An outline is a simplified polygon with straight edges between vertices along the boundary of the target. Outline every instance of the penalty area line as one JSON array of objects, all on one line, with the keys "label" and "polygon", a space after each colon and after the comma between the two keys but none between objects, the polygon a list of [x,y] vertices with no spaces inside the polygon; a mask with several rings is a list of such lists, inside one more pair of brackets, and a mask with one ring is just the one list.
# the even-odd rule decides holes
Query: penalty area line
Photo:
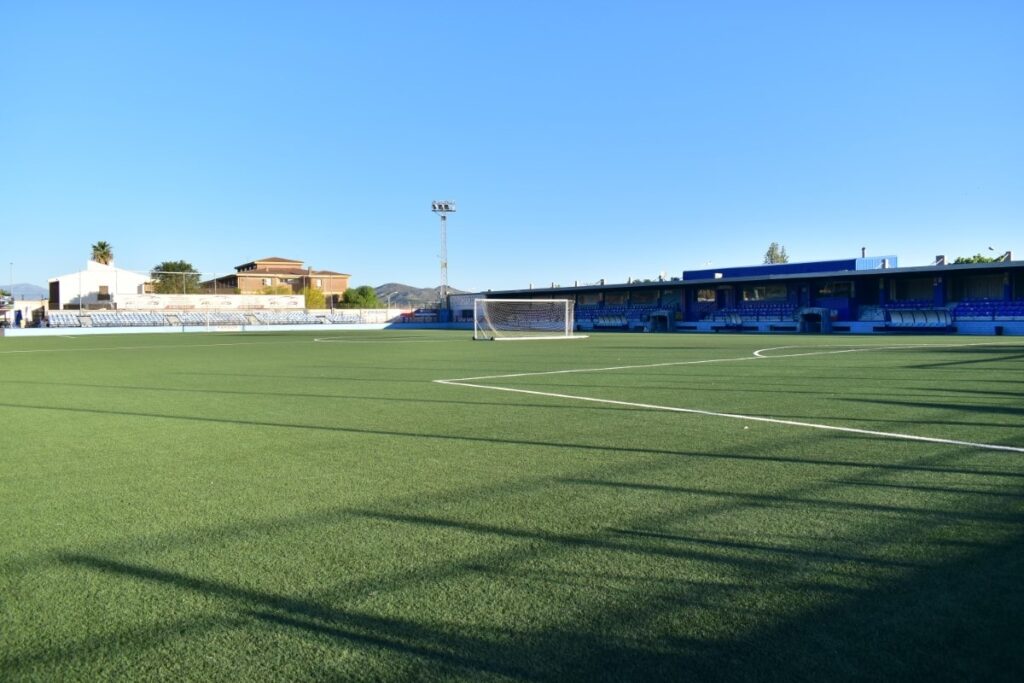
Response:
[{"label": "penalty area line", "polygon": [[781,354],[770,354],[766,352],[797,348],[808,348],[810,347],[792,346],[771,347],[753,351],[751,355],[747,356],[681,361],[672,361],[648,364],[637,364],[601,367],[580,368],[545,371],[537,371],[444,379],[435,381],[441,383],[460,383],[487,380],[570,374],[592,373],[640,369],[649,369],[720,363],[830,355],[889,350],[941,348],[992,345],[1006,345],[1005,342],[977,342],[956,344],[908,344],[877,346],[848,346],[818,350]]},{"label": "penalty area line", "polygon": [[913,441],[1009,452],[1024,453],[1024,448],[1018,447],[974,442],[864,429],[757,416],[727,413],[688,408],[616,400],[480,384],[475,384],[457,380],[434,380],[435,383],[452,386],[458,386],[570,400],[621,406],[650,410],[707,416],[830,431],[900,440]]}]

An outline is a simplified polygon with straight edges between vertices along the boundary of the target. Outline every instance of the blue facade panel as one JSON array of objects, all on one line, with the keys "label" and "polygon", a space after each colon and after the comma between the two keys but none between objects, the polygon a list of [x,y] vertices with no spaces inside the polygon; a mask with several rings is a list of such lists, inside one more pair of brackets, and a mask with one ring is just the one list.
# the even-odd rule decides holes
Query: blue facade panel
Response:
[{"label": "blue facade panel", "polygon": [[897,267],[897,256],[872,257],[800,263],[772,264],[765,264],[750,266],[706,269],[683,272],[683,281],[776,276],[781,275],[830,273],[834,272],[868,270]]},{"label": "blue facade panel", "polygon": [[764,264],[752,266],[720,268],[716,269],[704,269],[696,271],[684,271],[683,276],[683,281],[692,280],[715,279],[717,274],[722,278],[761,277],[795,274],[832,272],[837,271],[856,270],[856,266],[859,259],[843,259],[841,260],[799,263],[773,264]]}]

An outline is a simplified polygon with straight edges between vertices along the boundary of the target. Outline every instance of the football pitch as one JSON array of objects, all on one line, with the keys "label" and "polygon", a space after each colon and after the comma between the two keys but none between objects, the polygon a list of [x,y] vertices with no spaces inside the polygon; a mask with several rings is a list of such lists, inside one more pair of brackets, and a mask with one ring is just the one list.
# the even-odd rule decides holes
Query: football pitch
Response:
[{"label": "football pitch", "polygon": [[473,342],[466,331],[379,331],[0,338],[0,680],[811,680],[928,679],[1021,680],[1024,663],[1024,341],[1012,338],[600,334],[578,341]]}]

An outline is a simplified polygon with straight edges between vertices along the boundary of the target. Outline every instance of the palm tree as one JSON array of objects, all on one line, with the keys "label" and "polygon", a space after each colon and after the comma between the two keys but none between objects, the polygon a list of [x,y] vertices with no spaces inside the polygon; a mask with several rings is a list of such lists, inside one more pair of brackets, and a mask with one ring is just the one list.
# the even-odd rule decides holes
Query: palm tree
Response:
[{"label": "palm tree", "polygon": [[91,246],[92,252],[92,260],[98,263],[108,265],[112,263],[113,259],[113,254],[111,245],[104,241],[100,241]]}]

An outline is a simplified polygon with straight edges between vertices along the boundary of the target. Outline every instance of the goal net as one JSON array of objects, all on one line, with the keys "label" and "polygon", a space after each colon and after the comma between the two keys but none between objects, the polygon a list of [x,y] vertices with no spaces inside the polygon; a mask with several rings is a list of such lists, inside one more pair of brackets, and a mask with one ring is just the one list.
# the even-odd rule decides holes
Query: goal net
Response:
[{"label": "goal net", "polygon": [[564,299],[534,300],[518,299],[475,299],[474,304],[474,339],[498,340],[527,339],[567,339],[584,338],[580,335],[574,335],[573,303]]}]

